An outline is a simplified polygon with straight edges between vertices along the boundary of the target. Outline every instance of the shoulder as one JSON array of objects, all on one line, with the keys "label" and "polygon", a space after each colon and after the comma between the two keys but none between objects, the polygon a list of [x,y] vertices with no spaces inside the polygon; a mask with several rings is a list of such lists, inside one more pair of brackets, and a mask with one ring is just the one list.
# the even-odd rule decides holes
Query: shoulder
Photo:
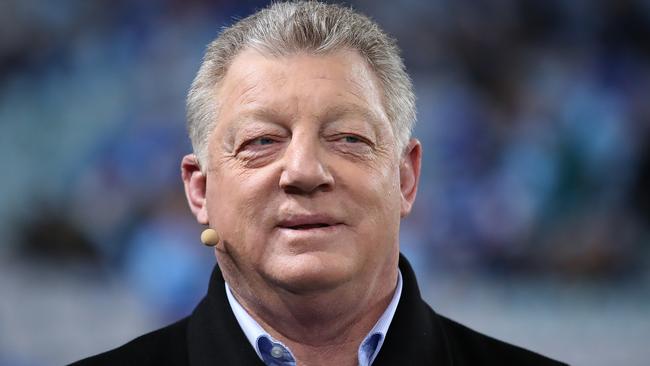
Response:
[{"label": "shoulder", "polygon": [[438,314],[435,314],[443,331],[449,351],[458,362],[463,365],[486,364],[515,364],[535,366],[538,365],[542,366],[565,365],[565,364],[551,359],[520,347],[512,345],[480,333]]},{"label": "shoulder", "polygon": [[184,319],[165,327],[141,336],[115,349],[75,362],[70,366],[90,366],[113,365],[123,365],[127,366],[134,365],[155,365],[159,366],[170,365],[188,365],[187,335],[187,329],[188,317]]}]

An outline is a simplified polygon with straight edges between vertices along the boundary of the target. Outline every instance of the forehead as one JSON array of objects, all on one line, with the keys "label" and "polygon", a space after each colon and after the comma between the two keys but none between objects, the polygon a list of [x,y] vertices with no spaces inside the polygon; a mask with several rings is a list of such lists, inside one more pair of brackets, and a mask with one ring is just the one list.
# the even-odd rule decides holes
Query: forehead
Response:
[{"label": "forehead", "polygon": [[316,55],[304,52],[283,56],[267,56],[251,48],[241,52],[232,62],[217,92],[220,108],[225,114],[240,113],[287,115],[294,116],[307,113],[319,115],[361,113],[377,122],[388,122],[383,105],[383,95],[376,76],[365,60],[355,51],[341,50],[321,55]]}]

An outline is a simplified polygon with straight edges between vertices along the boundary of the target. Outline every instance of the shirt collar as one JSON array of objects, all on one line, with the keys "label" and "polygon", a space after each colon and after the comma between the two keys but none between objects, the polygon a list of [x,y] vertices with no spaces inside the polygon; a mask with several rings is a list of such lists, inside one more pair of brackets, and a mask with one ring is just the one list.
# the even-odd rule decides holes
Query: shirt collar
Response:
[{"label": "shirt collar", "polygon": [[[268,365],[295,365],[295,359],[288,347],[271,337],[250,315],[241,305],[233,295],[229,286],[225,282],[225,289],[228,301],[233,312],[240,326],[246,337],[255,350],[258,356]],[[397,285],[391,301],[376,323],[361,343],[358,350],[358,358],[360,366],[368,366],[372,364],[383,344],[391,322],[397,309],[402,290],[402,278],[401,271],[398,270],[398,276]]]}]

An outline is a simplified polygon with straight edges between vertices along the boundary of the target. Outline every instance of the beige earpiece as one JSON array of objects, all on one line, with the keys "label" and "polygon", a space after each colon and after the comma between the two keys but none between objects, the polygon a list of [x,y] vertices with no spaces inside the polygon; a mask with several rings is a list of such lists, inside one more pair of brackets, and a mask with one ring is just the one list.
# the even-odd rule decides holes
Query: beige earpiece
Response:
[{"label": "beige earpiece", "polygon": [[203,231],[200,238],[202,243],[207,246],[212,247],[216,246],[219,242],[220,238],[216,231],[213,229],[208,228]]}]

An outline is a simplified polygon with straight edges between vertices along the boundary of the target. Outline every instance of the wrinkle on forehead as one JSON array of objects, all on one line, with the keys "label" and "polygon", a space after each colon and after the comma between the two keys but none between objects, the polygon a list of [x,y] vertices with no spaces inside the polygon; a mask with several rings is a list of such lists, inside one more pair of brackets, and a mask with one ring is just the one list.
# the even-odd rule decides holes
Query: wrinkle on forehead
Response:
[{"label": "wrinkle on forehead", "polygon": [[[349,70],[344,73],[346,82],[352,86],[353,94],[359,97],[369,90],[376,92],[383,90],[377,77],[369,64],[356,50],[342,49],[322,54],[314,54],[308,51],[301,51],[287,55],[274,56],[249,48],[239,53],[231,63],[230,68],[222,81],[238,85],[243,85],[245,89],[239,93],[247,94],[252,85],[259,82],[259,69],[251,70],[245,70],[251,62],[237,62],[242,59],[251,56],[255,63],[273,72],[265,75],[274,83],[279,83],[274,86],[282,86],[287,82],[292,82],[291,71],[264,61],[279,61],[284,65],[293,63],[305,58],[310,58],[324,61],[331,56],[342,56]],[[327,68],[313,70],[314,74],[312,76],[314,80],[335,80],[330,75]],[[384,99],[379,95],[372,95],[380,100]],[[219,88],[224,89],[225,83]],[[233,91],[238,90],[233,87]]]},{"label": "wrinkle on forehead", "polygon": [[[233,118],[226,134],[232,136],[232,129],[244,121],[253,119],[275,122],[289,123],[292,119],[305,117],[330,120],[344,117],[357,116],[369,122],[377,132],[386,123],[394,135],[393,127],[387,117],[384,105],[381,84],[365,59],[355,51],[345,49],[321,55],[315,55],[306,51],[284,56],[269,56],[252,49],[248,49],[241,52],[231,63],[231,67],[218,91],[220,103],[226,103],[235,109],[228,118]],[[335,100],[329,105],[320,105],[321,100],[309,99],[310,82],[317,80],[343,81],[345,86],[332,90]],[[291,83],[301,83],[300,87],[307,91],[307,95],[282,95],[284,88],[290,89]],[[319,107],[309,116],[300,116],[304,103],[314,103]],[[301,69],[298,78],[292,77],[292,63]],[[304,59],[311,59],[310,69],[305,73]],[[338,57],[337,62],[331,63],[332,68],[328,68],[328,57]],[[317,92],[313,98],[320,97]]]},{"label": "wrinkle on forehead", "polygon": [[[242,105],[246,105],[258,102],[265,92],[267,92],[268,82],[262,82],[258,76],[259,74],[259,70],[251,70],[242,75],[235,74],[232,80],[228,80],[220,89],[220,99],[225,98],[227,99],[232,96],[237,96],[230,102]],[[273,75],[272,82],[273,86],[282,87],[288,82],[288,76],[281,70],[274,70],[274,72],[265,74],[268,77]],[[231,84],[235,85],[227,96],[223,94],[227,88],[227,84]]]}]

